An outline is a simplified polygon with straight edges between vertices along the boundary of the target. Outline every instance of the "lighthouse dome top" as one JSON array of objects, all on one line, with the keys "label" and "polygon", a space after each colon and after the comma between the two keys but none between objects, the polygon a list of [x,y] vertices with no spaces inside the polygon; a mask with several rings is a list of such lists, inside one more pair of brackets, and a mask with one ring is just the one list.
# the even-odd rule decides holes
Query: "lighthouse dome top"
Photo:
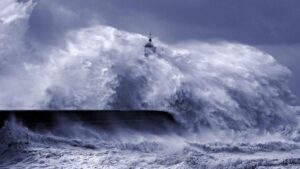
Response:
[{"label": "lighthouse dome top", "polygon": [[145,44],[145,47],[148,48],[153,48],[154,46],[152,42],[152,35],[150,32],[149,37],[148,43]]}]

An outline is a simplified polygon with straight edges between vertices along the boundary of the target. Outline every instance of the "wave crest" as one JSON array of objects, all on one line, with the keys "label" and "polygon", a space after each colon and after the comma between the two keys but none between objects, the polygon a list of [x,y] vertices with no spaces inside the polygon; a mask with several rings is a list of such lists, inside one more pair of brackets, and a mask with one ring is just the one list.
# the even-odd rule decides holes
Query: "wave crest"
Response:
[{"label": "wave crest", "polygon": [[[12,63],[5,62],[6,66],[10,67],[10,71],[0,77],[0,87],[5,90],[0,95],[0,108],[5,109],[139,109],[146,109],[165,110],[173,113],[177,120],[187,127],[198,130],[202,128],[242,130],[256,128],[271,130],[286,126],[293,127],[297,125],[295,118],[296,113],[291,105],[293,97],[286,85],[291,72],[285,67],[277,63],[273,57],[254,48],[246,45],[225,42],[219,43],[204,43],[196,42],[183,44],[175,46],[167,45],[155,39],[154,43],[159,47],[156,54],[147,59],[143,55],[143,45],[147,39],[141,35],[118,30],[104,25],[100,25],[71,31],[62,39],[64,46],[55,46],[42,52],[26,49],[24,38],[6,33],[6,26],[25,30],[26,25],[20,26],[8,21],[1,25],[1,30],[6,36],[3,43],[10,44],[17,50],[0,48],[18,63],[18,68]],[[31,0],[26,3],[17,3],[25,12],[20,12],[20,16],[27,16],[34,5]],[[28,59],[18,59],[17,53],[22,49],[26,50],[23,54],[28,55]],[[13,38],[23,43],[17,45],[9,41]],[[36,61],[33,57],[44,57],[44,61]],[[23,17],[15,17],[20,20],[27,22]],[[0,14],[2,19],[5,14]]]}]

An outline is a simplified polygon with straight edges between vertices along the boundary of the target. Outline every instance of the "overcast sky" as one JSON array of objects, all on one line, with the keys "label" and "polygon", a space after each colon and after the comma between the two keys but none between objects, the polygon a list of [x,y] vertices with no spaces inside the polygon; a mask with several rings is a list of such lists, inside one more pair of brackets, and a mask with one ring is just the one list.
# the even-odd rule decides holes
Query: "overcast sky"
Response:
[{"label": "overcast sky", "polygon": [[28,35],[36,41],[45,45],[54,45],[60,42],[60,38],[66,31],[86,26],[97,23],[103,23],[126,31],[142,33],[146,35],[151,31],[156,37],[165,42],[174,44],[192,40],[207,41],[231,41],[255,46],[273,55],[281,63],[290,68],[293,72],[293,76],[291,80],[291,87],[295,94],[300,95],[300,89],[297,88],[300,84],[300,65],[300,27],[300,0],[159,0],[154,0],[150,1],[142,0],[48,0],[40,0],[30,19],[30,30]]}]

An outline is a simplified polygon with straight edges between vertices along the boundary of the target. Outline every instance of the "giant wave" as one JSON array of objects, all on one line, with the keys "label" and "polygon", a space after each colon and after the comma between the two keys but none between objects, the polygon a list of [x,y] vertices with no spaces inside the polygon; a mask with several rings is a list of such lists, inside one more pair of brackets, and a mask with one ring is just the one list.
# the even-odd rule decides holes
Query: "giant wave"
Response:
[{"label": "giant wave", "polygon": [[[32,1],[17,3],[11,0],[5,0],[2,5],[5,10],[1,15],[1,30],[3,35],[1,39],[1,63],[6,69],[1,72],[1,88],[4,89],[0,96],[1,100],[0,105],[2,109],[149,109],[166,110],[172,112],[178,121],[189,127],[203,127],[221,129],[233,129],[240,130],[251,128],[271,129],[282,125],[295,126],[295,112],[291,105],[293,97],[286,84],[290,74],[287,68],[277,63],[273,57],[254,48],[246,45],[224,42],[214,44],[197,42],[174,46],[169,46],[157,40],[158,54],[149,58],[144,58],[142,45],[146,42],[146,37],[141,35],[122,31],[107,26],[101,25],[71,31],[64,37],[64,46],[56,46],[46,51],[41,52],[36,49],[29,50],[25,37],[27,26],[26,22],[34,5]],[[44,57],[43,61],[37,62],[35,57]],[[12,2],[7,8],[5,2]]]},{"label": "giant wave", "polygon": [[[126,166],[184,168],[223,168],[237,168],[299,165],[299,159],[293,157],[299,153],[299,140],[297,108],[292,106],[294,97],[288,87],[288,79],[291,73],[287,68],[279,64],[272,56],[253,47],[237,43],[223,42],[213,43],[191,42],[174,45],[168,45],[156,39],[153,40],[158,47],[157,53],[147,58],[143,56],[143,44],[148,40],[145,36],[120,30],[101,24],[69,31],[62,39],[62,44],[40,49],[32,46],[27,38],[28,20],[36,2],[32,1],[1,0],[0,5],[0,44],[0,109],[81,109],[162,110],[170,112],[179,123],[192,133],[190,137],[184,138],[175,135],[156,137],[124,131],[122,139],[114,140],[115,136],[105,133],[108,139],[99,138],[100,132],[84,127],[71,137],[55,136],[47,134],[35,133],[18,124],[9,121],[0,131],[3,143],[1,150],[1,163],[7,163],[7,159],[13,156],[17,161],[22,155],[22,162],[3,164],[7,166],[36,165],[36,161],[42,167],[48,159],[58,166],[67,165],[80,156],[79,165],[94,167],[98,165],[121,167]],[[87,130],[95,136],[92,141],[82,136]],[[134,161],[141,154],[145,156],[146,161]],[[90,154],[92,162],[88,164],[84,162]],[[126,135],[134,136],[135,141],[127,140]],[[264,153],[275,153],[266,158]],[[170,140],[178,140],[171,145]],[[235,153],[243,153],[242,158]],[[102,164],[95,162],[101,158]],[[128,161],[122,161],[125,156]],[[99,144],[94,145],[95,139]],[[15,140],[21,140],[20,144]]]}]

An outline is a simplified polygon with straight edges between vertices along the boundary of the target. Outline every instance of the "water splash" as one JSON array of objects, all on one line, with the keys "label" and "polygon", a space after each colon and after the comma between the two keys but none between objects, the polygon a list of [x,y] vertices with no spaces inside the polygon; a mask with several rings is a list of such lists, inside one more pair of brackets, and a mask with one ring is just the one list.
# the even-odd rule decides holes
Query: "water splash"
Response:
[{"label": "water splash", "polygon": [[[143,55],[143,44],[148,40],[144,36],[119,30],[105,25],[98,25],[68,32],[63,39],[65,45],[53,47],[43,52],[28,49],[24,37],[27,27],[27,20],[35,4],[31,1],[20,3],[9,0],[4,0],[2,5],[6,12],[1,13],[1,31],[4,35],[1,40],[2,58],[1,64],[8,68],[1,72],[0,80],[3,91],[0,95],[0,108],[5,109],[148,109],[165,110],[173,113],[175,118],[186,127],[197,131],[206,128],[212,129],[235,130],[260,129],[272,131],[283,128],[294,128],[297,124],[295,119],[296,113],[291,104],[293,97],[287,86],[287,81],[291,72],[283,66],[277,63],[273,57],[250,46],[240,44],[224,42],[216,43],[206,43],[194,42],[173,46],[162,43],[158,39],[154,40],[158,47],[157,54],[145,59]],[[11,29],[23,32],[19,34],[9,33]],[[44,57],[43,61],[36,61],[33,57]],[[5,3],[11,4],[5,7]]]}]

